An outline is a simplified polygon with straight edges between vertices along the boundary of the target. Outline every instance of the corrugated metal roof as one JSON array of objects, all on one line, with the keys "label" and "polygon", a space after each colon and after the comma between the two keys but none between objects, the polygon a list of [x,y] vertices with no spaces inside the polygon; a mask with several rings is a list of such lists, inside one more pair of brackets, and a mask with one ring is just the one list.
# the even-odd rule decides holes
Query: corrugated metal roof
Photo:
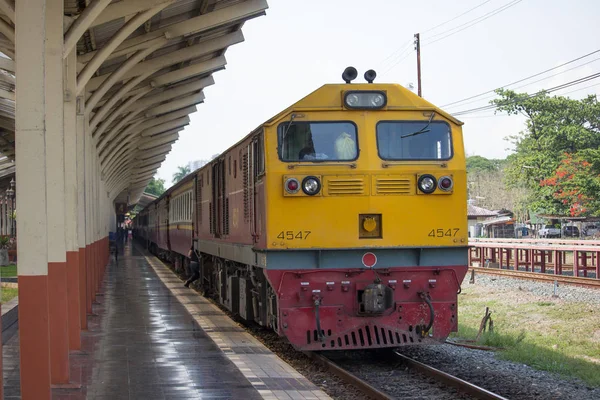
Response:
[{"label": "corrugated metal roof", "polygon": [[100,25],[96,26],[92,29],[94,36],[96,44],[97,49],[101,49],[114,35],[118,30],[122,28],[125,23],[124,17],[119,19],[113,20]]},{"label": "corrugated metal roof", "polygon": [[468,217],[487,217],[496,216],[497,214],[498,213],[484,208],[475,206],[471,204],[467,204]]},{"label": "corrugated metal roof", "polygon": [[193,12],[192,14],[198,15],[200,14],[199,10],[204,0],[183,0],[177,2],[161,11],[161,18],[166,19],[178,15]]},{"label": "corrugated metal roof", "polygon": [[[158,34],[146,39],[142,37],[162,28],[160,35],[164,35],[172,25],[182,23],[192,33],[194,29],[189,24],[190,19],[200,17],[205,14],[244,3],[231,17],[238,16],[231,22],[226,22],[202,31],[186,35],[169,37],[169,43],[146,57],[143,63],[160,57],[168,58],[170,53],[210,40],[216,39],[241,28],[244,21],[264,14],[267,5],[265,0],[175,0],[174,2],[134,29],[127,39],[138,38],[135,43],[143,43],[147,40],[157,42]],[[123,108],[126,102],[134,95],[155,96],[174,87],[181,87],[186,83],[193,83],[197,80],[211,75],[213,71],[192,77],[187,76],[176,82],[171,81],[160,87],[155,88],[149,84],[155,77],[220,56],[225,52],[224,48],[162,68],[137,85],[116,102],[109,101],[130,79],[137,79],[130,73],[125,81],[119,80],[107,91],[94,108],[93,113],[103,110],[106,121],[120,113],[98,136],[105,137],[113,129],[118,129],[117,135],[146,117],[144,112],[129,119],[129,123],[120,124],[127,119],[129,108]],[[137,12],[143,12],[158,5],[162,0],[150,0],[146,2],[123,0],[114,0],[101,14],[100,21],[105,21],[98,25],[92,25],[77,42],[76,48],[79,63],[78,71],[105,47]],[[4,155],[10,160],[14,155],[14,122],[15,106],[13,100],[0,98],[0,151],[7,150]],[[93,77],[102,76],[107,77],[118,69],[136,52],[144,48],[143,44],[131,50],[123,46],[124,50],[105,60],[95,73]],[[86,0],[64,0],[64,14],[77,18],[92,1]],[[139,181],[135,181],[136,186],[125,190],[116,197],[122,201],[136,202],[142,194],[143,188]],[[0,88],[10,92],[14,91],[10,76],[0,71]],[[123,144],[130,142],[130,135],[114,142],[118,150],[123,149]],[[103,105],[114,104],[111,109],[102,109]],[[230,18],[229,13],[223,13],[224,20]],[[138,176],[134,167],[131,174]],[[6,52],[15,51],[8,46]],[[160,62],[153,65],[158,66],[165,65]],[[131,136],[140,132],[132,131]],[[135,72],[141,73],[143,67]],[[0,157],[0,169],[3,164]],[[4,170],[15,170],[11,167]],[[95,81],[102,82],[103,78]],[[6,39],[5,44],[10,45]],[[101,124],[97,123],[94,128]]]}]

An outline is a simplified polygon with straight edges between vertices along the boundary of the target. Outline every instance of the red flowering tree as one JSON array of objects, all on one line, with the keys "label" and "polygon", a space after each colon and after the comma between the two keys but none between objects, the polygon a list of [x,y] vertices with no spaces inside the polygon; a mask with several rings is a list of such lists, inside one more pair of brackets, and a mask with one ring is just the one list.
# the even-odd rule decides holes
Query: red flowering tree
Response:
[{"label": "red flowering tree", "polygon": [[552,196],[562,204],[564,212],[568,213],[572,216],[579,216],[600,215],[600,174],[597,168],[596,163],[588,161],[590,155],[564,153],[564,156],[552,176],[540,181],[540,186],[552,191]]}]

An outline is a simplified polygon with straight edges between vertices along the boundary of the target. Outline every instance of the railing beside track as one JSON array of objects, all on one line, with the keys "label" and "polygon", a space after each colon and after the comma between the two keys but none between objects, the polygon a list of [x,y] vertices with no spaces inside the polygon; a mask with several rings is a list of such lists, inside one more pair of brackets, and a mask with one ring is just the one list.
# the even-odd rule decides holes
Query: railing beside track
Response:
[{"label": "railing beside track", "polygon": [[480,243],[516,243],[520,244],[524,243],[538,245],[542,244],[553,245],[585,246],[600,246],[600,240],[592,240],[570,239],[547,239],[539,238],[535,239],[497,238],[469,238],[469,244]]},{"label": "railing beside track", "polygon": [[538,240],[518,239],[470,239],[469,244],[468,260],[470,268],[474,266],[518,271],[523,269],[527,272],[539,272],[545,274],[564,275],[565,271],[572,271],[572,277],[588,277],[592,274],[594,279],[600,279],[600,241],[573,241],[557,239],[542,239]]}]

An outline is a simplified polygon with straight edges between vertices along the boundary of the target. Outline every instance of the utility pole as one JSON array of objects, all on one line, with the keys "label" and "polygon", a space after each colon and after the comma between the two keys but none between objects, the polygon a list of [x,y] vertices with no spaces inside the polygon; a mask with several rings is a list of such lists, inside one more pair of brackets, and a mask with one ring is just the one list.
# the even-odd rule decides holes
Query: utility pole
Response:
[{"label": "utility pole", "polygon": [[420,37],[419,33],[414,34],[415,40],[415,47],[417,54],[417,63],[418,83],[418,96],[422,98],[421,83],[421,75],[420,54]]}]

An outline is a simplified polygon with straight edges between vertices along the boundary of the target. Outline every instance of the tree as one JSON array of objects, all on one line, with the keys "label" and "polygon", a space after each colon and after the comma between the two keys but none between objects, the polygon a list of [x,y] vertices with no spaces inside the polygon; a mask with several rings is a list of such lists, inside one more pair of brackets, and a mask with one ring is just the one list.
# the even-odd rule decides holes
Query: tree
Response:
[{"label": "tree", "polygon": [[146,193],[152,194],[156,196],[159,196],[166,191],[164,184],[165,184],[165,180],[163,179],[156,179],[153,177],[148,184],[145,190]]},{"label": "tree", "polygon": [[[586,161],[595,166],[592,152],[600,147],[600,105],[596,96],[592,95],[579,101],[564,97],[549,97],[544,91],[535,94],[519,93],[510,90],[498,89],[499,98],[492,101],[498,109],[511,115],[521,114],[527,118],[525,130],[507,138],[514,146],[514,153],[508,157],[505,180],[509,188],[527,188],[532,190],[530,208],[534,211],[565,215],[570,212],[563,199],[554,195],[559,188],[545,180],[555,177],[565,158],[565,153],[571,155],[581,162]],[[584,189],[579,180],[573,180],[569,184],[578,194]],[[594,215],[594,210],[588,211]]]},{"label": "tree", "polygon": [[587,216],[592,215],[596,216],[600,215],[600,199],[597,194],[600,193],[600,172],[598,168],[600,161],[600,152],[596,149],[589,151],[584,151],[580,152],[575,155],[565,153],[554,175],[541,181],[540,186],[551,188],[553,197],[562,203],[564,213],[568,212],[571,216]]},{"label": "tree", "polygon": [[178,170],[174,175],[173,173],[173,184],[177,183],[178,182],[191,172],[189,166],[180,166],[179,165]]},{"label": "tree", "polygon": [[496,167],[492,161],[488,159],[477,155],[467,157],[466,162],[466,166],[468,174],[469,173],[483,172],[487,172],[496,170]]}]

